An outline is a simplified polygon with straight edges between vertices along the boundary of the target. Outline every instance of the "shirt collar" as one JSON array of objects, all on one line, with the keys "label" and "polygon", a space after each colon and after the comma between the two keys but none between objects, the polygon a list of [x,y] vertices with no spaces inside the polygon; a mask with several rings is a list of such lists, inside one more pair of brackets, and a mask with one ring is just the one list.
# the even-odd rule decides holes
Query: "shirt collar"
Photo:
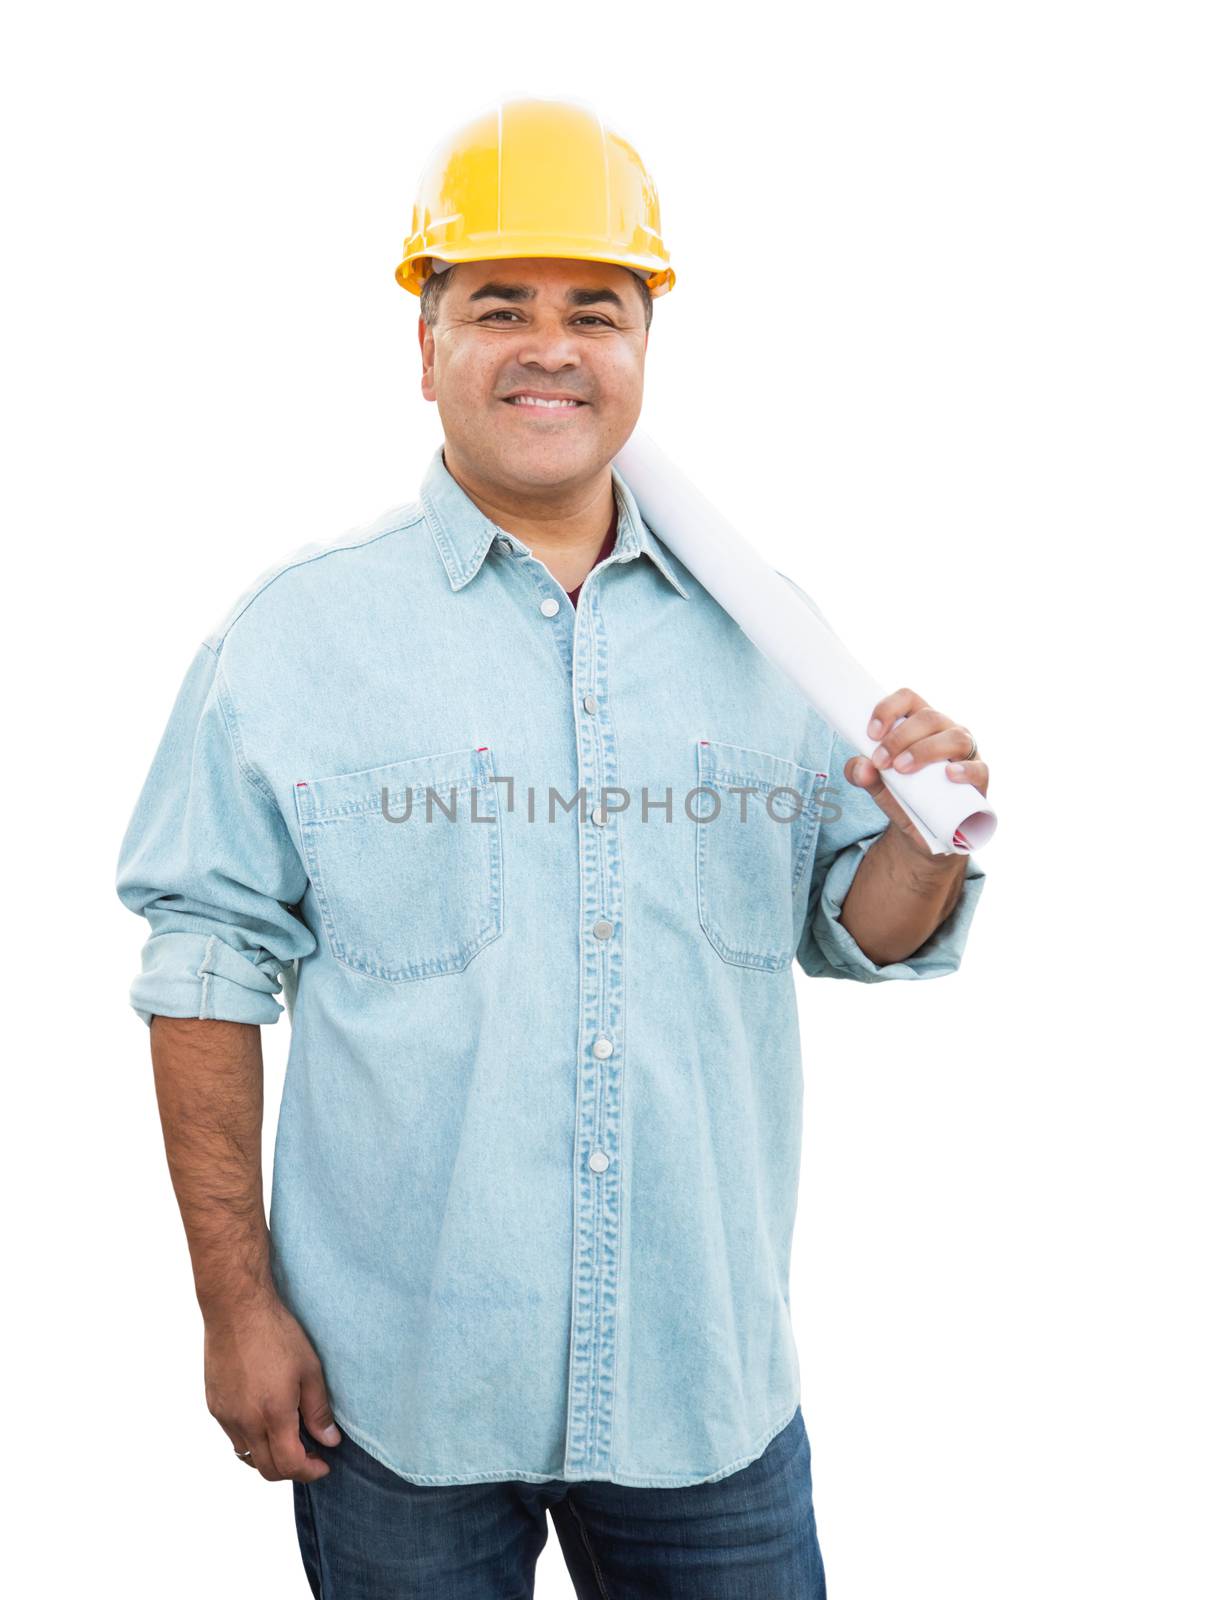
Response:
[{"label": "shirt collar", "polygon": [[[420,498],[429,527],[454,592],[462,588],[476,576],[495,537],[505,538],[516,550],[531,553],[524,541],[498,527],[477,507],[445,467],[442,444],[437,447],[423,479]],[[690,596],[675,575],[666,554],[642,518],[634,496],[614,465],[610,467],[618,505],[618,528],[614,556],[627,561],[645,553],[683,599]]]}]

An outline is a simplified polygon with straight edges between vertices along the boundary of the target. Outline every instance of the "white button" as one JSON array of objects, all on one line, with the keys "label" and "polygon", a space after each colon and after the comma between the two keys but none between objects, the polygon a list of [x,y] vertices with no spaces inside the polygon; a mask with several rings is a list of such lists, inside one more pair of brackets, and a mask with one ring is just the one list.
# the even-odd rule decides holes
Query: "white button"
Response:
[{"label": "white button", "polygon": [[593,1046],[593,1054],[600,1059],[605,1059],[611,1056],[614,1050],[613,1042],[609,1038],[601,1037],[595,1040]]},{"label": "white button", "polygon": [[589,713],[594,714],[597,710],[597,702],[594,695],[588,693],[583,700],[583,707]]},{"label": "white button", "polygon": [[510,541],[506,538],[501,536],[496,539],[496,545],[499,551],[505,553],[509,553],[511,549]]},{"label": "white button", "polygon": [[607,1169],[610,1163],[610,1158],[605,1152],[596,1150],[589,1157],[589,1165],[593,1171],[600,1173]]},{"label": "white button", "polygon": [[613,923],[605,920],[599,920],[594,925],[592,931],[596,938],[602,940],[606,940],[612,937],[614,929]]},{"label": "white button", "polygon": [[606,821],[606,812],[602,806],[596,806],[591,813],[591,821],[598,826],[603,826]]},{"label": "white button", "polygon": [[560,608],[559,602],[554,597],[546,597],[540,603],[540,611],[547,617],[551,617],[557,614]]}]

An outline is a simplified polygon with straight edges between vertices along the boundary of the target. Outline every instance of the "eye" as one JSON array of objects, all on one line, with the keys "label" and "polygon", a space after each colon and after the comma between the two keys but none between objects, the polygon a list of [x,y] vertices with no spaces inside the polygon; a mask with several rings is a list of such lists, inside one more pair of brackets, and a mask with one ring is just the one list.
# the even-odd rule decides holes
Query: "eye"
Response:
[{"label": "eye", "polygon": [[[609,327],[615,326],[608,319],[595,314],[587,314],[575,320],[581,321],[590,320]],[[503,316],[517,316],[515,312],[501,309],[483,315],[478,321],[484,321]]]}]

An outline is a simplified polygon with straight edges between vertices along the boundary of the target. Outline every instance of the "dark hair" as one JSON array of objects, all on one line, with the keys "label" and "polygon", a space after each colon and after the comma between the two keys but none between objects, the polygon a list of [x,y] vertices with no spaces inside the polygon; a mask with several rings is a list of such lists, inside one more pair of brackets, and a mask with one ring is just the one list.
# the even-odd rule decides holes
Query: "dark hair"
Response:
[{"label": "dark hair", "polygon": [[[423,283],[420,299],[422,316],[427,327],[434,327],[439,318],[440,302],[445,292],[452,268],[441,271],[431,271]],[[651,325],[653,304],[650,288],[637,273],[627,268],[631,280],[636,284],[643,303],[644,328],[647,333]]]}]

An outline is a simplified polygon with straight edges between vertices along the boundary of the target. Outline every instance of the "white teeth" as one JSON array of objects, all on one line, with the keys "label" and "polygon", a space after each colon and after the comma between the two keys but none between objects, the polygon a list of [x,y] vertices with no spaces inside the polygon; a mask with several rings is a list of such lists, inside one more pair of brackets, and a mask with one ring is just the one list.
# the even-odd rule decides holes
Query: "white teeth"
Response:
[{"label": "white teeth", "polygon": [[577,406],[580,402],[571,400],[553,399],[543,399],[533,396],[515,396],[510,398],[510,403],[555,407],[572,408]]}]

